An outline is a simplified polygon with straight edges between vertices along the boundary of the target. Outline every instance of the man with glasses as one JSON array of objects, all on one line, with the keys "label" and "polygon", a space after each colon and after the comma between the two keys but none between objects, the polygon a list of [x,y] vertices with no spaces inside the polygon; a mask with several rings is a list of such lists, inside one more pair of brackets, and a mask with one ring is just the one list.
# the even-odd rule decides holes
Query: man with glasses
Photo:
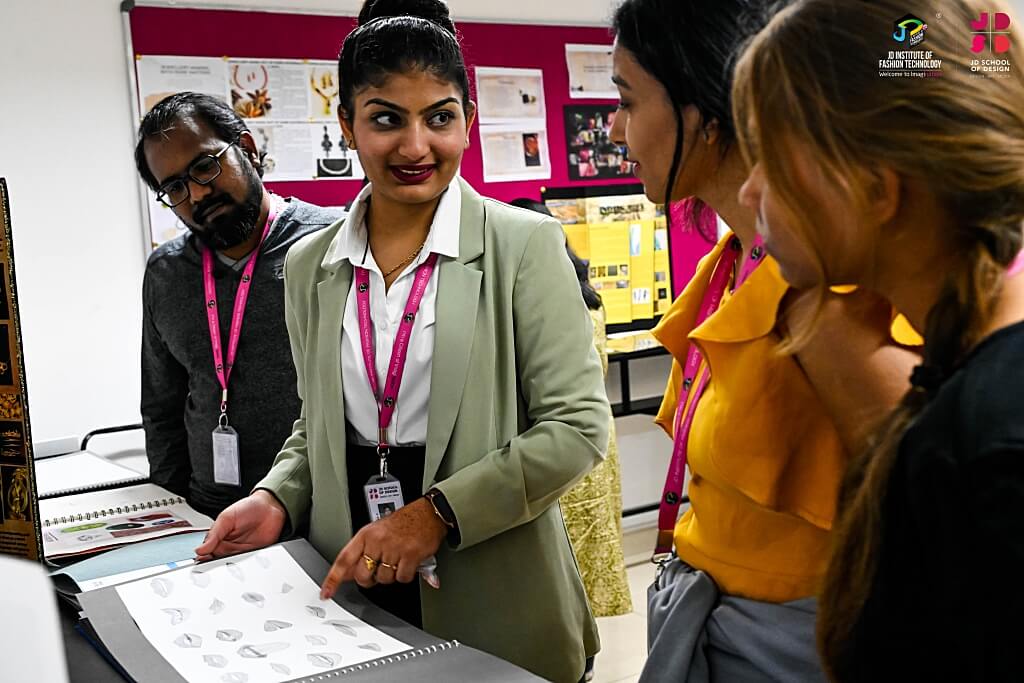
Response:
[{"label": "man with glasses", "polygon": [[342,211],[319,208],[293,198],[284,199],[271,194],[262,183],[263,161],[248,127],[226,103],[209,96],[185,91],[162,100],[143,119],[134,156],[139,173],[159,201],[173,210],[190,231],[158,247],[148,259],[143,286],[142,378],[141,405],[151,481],[187,498],[192,507],[213,517],[244,495],[267,473],[301,409],[285,322],[283,270],[286,252],[297,240],[342,218]]}]

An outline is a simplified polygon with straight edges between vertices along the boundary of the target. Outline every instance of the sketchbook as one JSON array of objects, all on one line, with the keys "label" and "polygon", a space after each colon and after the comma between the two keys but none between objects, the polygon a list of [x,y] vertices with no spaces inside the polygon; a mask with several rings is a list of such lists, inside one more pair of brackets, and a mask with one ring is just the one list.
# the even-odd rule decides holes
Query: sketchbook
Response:
[{"label": "sketchbook", "polygon": [[188,532],[209,530],[214,521],[190,507],[185,500],[154,484],[142,484],[115,489],[85,493],[41,500],[39,504],[39,516],[41,520],[44,556],[50,560],[85,554],[141,541]]},{"label": "sketchbook", "polygon": [[113,462],[89,451],[80,451],[63,455],[37,459],[35,463],[38,497],[43,499],[108,488],[146,481],[147,477],[136,471]]},{"label": "sketchbook", "polygon": [[131,680],[158,683],[189,683],[201,681],[261,683],[310,683],[342,679],[370,683],[407,679],[426,681],[497,681],[509,683],[533,683],[544,680],[509,663],[458,642],[441,640],[409,625],[368,602],[351,583],[343,586],[332,601],[319,601],[319,587],[330,566],[303,538],[257,551],[171,571],[123,584],[84,593],[79,596],[90,631]]}]

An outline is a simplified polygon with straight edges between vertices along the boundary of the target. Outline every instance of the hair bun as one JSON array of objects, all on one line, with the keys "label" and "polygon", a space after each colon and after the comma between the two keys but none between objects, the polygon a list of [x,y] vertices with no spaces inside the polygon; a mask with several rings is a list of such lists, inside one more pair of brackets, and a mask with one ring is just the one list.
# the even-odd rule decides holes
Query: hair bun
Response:
[{"label": "hair bun", "polygon": [[457,30],[451,18],[449,8],[444,0],[366,0],[358,16],[358,25],[361,26],[375,20],[388,17],[410,16],[427,20],[442,27],[454,36]]}]

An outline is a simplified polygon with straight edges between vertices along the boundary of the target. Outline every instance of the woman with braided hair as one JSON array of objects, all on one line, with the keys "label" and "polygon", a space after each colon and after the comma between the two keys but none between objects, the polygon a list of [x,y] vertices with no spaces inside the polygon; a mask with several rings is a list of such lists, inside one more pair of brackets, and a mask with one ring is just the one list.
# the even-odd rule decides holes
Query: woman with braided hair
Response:
[{"label": "woman with braided hair", "polygon": [[[996,40],[981,56],[968,50],[972,27],[1004,25],[1009,15],[999,2],[890,0],[802,0],[778,15],[755,39],[736,69],[733,108],[741,147],[753,167],[740,198],[758,213],[758,231],[791,286],[820,294],[831,284],[852,282],[883,295],[924,334],[923,363],[912,372],[912,389],[864,453],[851,464],[841,488],[833,551],[819,603],[818,642],[828,674],[835,681],[1005,681],[1022,679],[1024,583],[1024,276],[1020,275],[1024,201],[1024,56],[1018,42]],[[879,63],[893,47],[893,20],[909,13],[927,22],[923,47],[932,53],[923,78],[881,77]],[[988,49],[999,50],[1010,71],[985,73]],[[810,329],[793,328],[795,345]]]}]

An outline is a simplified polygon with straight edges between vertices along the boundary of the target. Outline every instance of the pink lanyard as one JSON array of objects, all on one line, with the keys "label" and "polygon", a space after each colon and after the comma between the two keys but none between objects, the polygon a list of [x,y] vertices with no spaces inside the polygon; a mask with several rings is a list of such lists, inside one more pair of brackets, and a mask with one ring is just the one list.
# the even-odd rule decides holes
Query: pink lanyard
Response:
[{"label": "pink lanyard", "polygon": [[1021,251],[1007,269],[1006,277],[1012,277],[1024,270],[1024,251]]},{"label": "pink lanyard", "polygon": [[386,376],[383,394],[379,391],[375,360],[375,348],[370,311],[369,270],[359,267],[355,267],[355,277],[359,327],[364,361],[368,380],[378,408],[378,454],[381,459],[381,477],[387,475],[387,457],[389,450],[387,431],[394,413],[402,379],[414,321],[438,258],[436,253],[431,253],[423,263],[417,268],[414,281],[394,340],[388,372]]},{"label": "pink lanyard", "polygon": [[[673,535],[681,503],[688,449],[688,439],[697,406],[710,378],[710,369],[706,368],[694,386],[703,358],[698,346],[691,341],[683,371],[684,380],[680,391],[674,423],[674,440],[672,456],[660,504],[658,524],[659,531],[653,561],[658,562],[668,557],[672,549]],[[698,326],[713,314],[720,306],[736,262],[742,252],[741,243],[734,237],[720,255],[700,307],[694,327]],[[736,290],[763,260],[764,250],[759,236],[754,242],[749,260],[744,263],[738,275],[735,286]],[[694,396],[687,409],[687,400],[692,389]]]},{"label": "pink lanyard", "polygon": [[230,331],[228,353],[225,363],[223,353],[220,330],[219,315],[213,272],[213,255],[211,249],[205,247],[202,254],[203,266],[204,288],[207,304],[208,323],[216,374],[222,389],[221,414],[218,423],[222,426],[227,426],[228,383],[236,356],[244,313],[252,282],[252,276],[260,250],[272,226],[276,213],[272,210],[269,215],[259,243],[245,267],[235,299]]}]

